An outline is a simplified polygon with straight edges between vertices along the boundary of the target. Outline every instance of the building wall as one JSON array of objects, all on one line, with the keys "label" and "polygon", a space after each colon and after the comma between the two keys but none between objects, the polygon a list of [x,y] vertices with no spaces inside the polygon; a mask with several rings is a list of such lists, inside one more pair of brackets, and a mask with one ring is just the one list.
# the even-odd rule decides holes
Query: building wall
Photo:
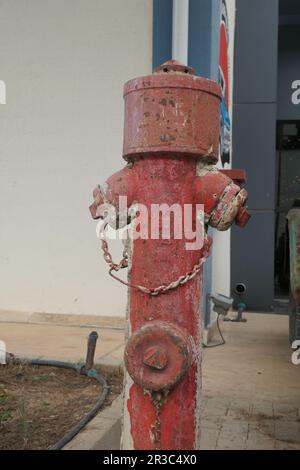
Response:
[{"label": "building wall", "polygon": [[220,10],[220,0],[189,0],[189,46],[188,57],[189,65],[195,69],[196,74],[217,81],[219,76],[218,72],[219,56],[219,32]]},{"label": "building wall", "polygon": [[[196,74],[218,81],[219,77],[220,37],[220,28],[222,0],[189,0],[188,47],[188,64],[195,69]],[[223,233],[211,230],[210,233],[214,239],[212,255],[205,264],[204,271],[204,305],[206,293],[218,292],[226,295],[230,295],[230,231]],[[169,58],[172,50],[172,26],[171,22],[172,12],[172,0],[154,0],[153,65],[155,67]],[[228,19],[229,45],[228,49],[230,78],[230,107],[229,111],[232,119],[232,105],[234,53],[235,7],[235,0],[224,0],[227,9]],[[224,164],[224,168],[231,168],[231,162]],[[219,167],[223,168],[220,158]]]},{"label": "building wall", "polygon": [[233,167],[244,168],[247,173],[247,189],[249,193],[249,207],[252,218],[244,231],[233,227],[231,249],[231,281],[232,293],[237,282],[241,282],[247,285],[246,303],[249,310],[271,310],[274,292],[274,240],[276,140],[277,62],[278,10],[278,0],[253,0],[249,2],[242,0],[237,0],[236,39],[233,126]]},{"label": "building wall", "polygon": [[[188,5],[188,22],[186,30],[188,37],[188,65],[194,68],[196,74],[208,78],[218,81],[219,77],[219,55],[220,21],[220,0],[189,0]],[[173,0],[153,0],[153,66],[154,68],[171,57],[178,60],[178,57],[172,57],[172,30]],[[203,301],[204,321],[206,325],[210,322],[210,302],[206,302],[206,295],[212,293],[212,255],[206,262],[204,266]],[[228,263],[227,270],[227,276],[222,269],[222,275],[225,279],[229,276],[230,267]],[[216,271],[221,273],[221,268]],[[216,246],[219,242],[216,240]]]},{"label": "building wall", "polygon": [[[123,165],[121,156],[123,121],[122,87],[125,81],[135,76],[150,72],[152,67],[152,0],[42,0],[1,0],[0,35],[1,79],[7,84],[7,104],[0,106],[1,171],[0,176],[0,284],[1,288],[0,309],[35,311],[39,312],[124,315],[127,289],[111,279],[101,255],[95,233],[95,222],[91,220],[88,209],[94,187]],[[115,257],[120,256],[122,247],[115,241]]]},{"label": "building wall", "polygon": [[[212,292],[230,296],[230,253],[231,231],[221,232],[214,230],[213,233],[212,269]],[[229,83],[230,87],[229,96],[229,113],[231,122],[232,124],[233,112],[233,95],[234,73],[234,55],[235,29],[236,0],[226,0],[225,3],[228,16],[228,36],[229,40],[228,47],[229,77]],[[231,155],[229,163],[222,164],[221,159],[219,160],[218,167],[228,169],[232,168],[232,157]],[[231,136],[232,134],[232,125],[231,127]]]},{"label": "building wall", "polygon": [[299,24],[287,24],[279,27],[278,61],[278,95],[277,118],[279,120],[300,120],[300,69],[299,64],[300,48],[300,44],[299,40],[300,36],[300,17],[297,16]]}]

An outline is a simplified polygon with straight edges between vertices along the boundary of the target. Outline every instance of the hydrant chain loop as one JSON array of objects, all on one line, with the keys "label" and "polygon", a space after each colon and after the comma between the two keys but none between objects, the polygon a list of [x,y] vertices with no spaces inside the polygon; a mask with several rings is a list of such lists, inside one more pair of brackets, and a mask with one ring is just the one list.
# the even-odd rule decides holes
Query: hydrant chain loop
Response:
[{"label": "hydrant chain loop", "polygon": [[113,273],[114,271],[117,272],[121,269],[128,267],[128,255],[125,249],[123,253],[123,257],[119,263],[114,263],[109,249],[107,241],[105,238],[105,230],[108,224],[107,223],[102,227],[101,234],[101,245],[104,259],[110,267],[109,271],[109,275],[124,285],[128,287],[136,289],[142,292],[151,296],[157,296],[161,294],[169,291],[185,284],[194,278],[201,270],[202,266],[208,257],[209,255],[209,241],[207,235],[205,235],[204,244],[204,255],[200,257],[198,263],[194,266],[192,270],[188,272],[184,275],[181,275],[177,280],[173,281],[166,285],[161,285],[155,288],[148,288],[144,286],[132,284],[123,280],[114,274]]}]

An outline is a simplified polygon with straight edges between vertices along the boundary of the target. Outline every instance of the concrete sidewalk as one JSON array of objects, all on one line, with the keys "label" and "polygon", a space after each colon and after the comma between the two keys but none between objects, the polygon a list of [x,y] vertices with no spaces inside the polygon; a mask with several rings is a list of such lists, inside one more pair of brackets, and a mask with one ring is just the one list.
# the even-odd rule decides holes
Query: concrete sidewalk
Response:
[{"label": "concrete sidewalk", "polygon": [[288,317],[279,315],[247,314],[248,323],[232,323],[220,322],[226,341],[225,346],[204,350],[203,373],[203,382],[204,394],[202,420],[202,449],[300,449],[300,366],[294,366],[291,361],[292,352],[288,339]]},{"label": "concrete sidewalk", "polygon": [[[227,343],[223,346],[204,350],[203,355],[203,378],[202,449],[300,449],[300,366],[293,366],[291,362],[291,351],[288,340],[288,318],[283,315],[246,314],[247,323],[231,323],[221,322],[221,327]],[[98,331],[99,337],[96,355],[96,362],[109,365],[121,365],[124,345],[124,334],[122,329],[106,328],[59,326],[52,324],[28,324],[0,322],[0,338],[6,342],[8,351],[19,355],[31,357],[47,357],[77,361],[85,358],[87,336],[92,329]]]},{"label": "concrete sidewalk", "polygon": [[98,328],[86,326],[64,326],[46,323],[42,324],[8,323],[0,321],[0,339],[6,343],[7,352],[20,356],[29,357],[48,358],[60,360],[81,361],[85,359],[87,347],[87,340],[88,336],[91,331],[96,331],[99,335],[95,357],[95,362],[98,363],[116,366],[120,365],[122,361],[124,345],[124,330],[111,328]]}]

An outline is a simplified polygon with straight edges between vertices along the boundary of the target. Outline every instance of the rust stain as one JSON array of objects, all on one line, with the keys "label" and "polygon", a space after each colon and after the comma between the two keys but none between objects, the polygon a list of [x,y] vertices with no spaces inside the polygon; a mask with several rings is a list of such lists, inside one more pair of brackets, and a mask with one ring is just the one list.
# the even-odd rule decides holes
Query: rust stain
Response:
[{"label": "rust stain", "polygon": [[163,142],[169,142],[174,141],[176,140],[176,136],[174,136],[170,134],[163,134],[160,136],[160,140]]}]

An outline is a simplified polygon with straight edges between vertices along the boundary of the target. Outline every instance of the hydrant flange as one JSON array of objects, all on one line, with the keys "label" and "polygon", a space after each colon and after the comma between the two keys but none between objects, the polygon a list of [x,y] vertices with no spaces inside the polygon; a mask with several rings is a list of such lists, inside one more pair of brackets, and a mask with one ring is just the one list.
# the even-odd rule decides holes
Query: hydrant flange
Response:
[{"label": "hydrant flange", "polygon": [[145,389],[151,391],[169,390],[173,387],[183,378],[192,362],[192,350],[190,338],[179,328],[167,322],[156,321],[146,324],[135,332],[130,338],[125,349],[124,358],[127,371],[135,383]]}]

